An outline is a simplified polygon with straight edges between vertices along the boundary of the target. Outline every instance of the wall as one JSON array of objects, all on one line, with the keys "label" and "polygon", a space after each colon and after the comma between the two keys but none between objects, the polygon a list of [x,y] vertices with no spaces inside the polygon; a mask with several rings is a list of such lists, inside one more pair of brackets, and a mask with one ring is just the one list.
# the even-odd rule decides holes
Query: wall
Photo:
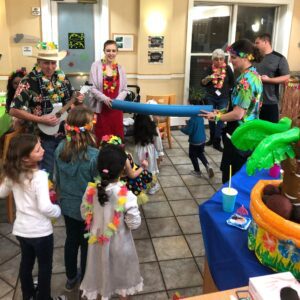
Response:
[{"label": "wall", "polygon": [[292,26],[290,36],[290,40],[288,56],[288,60],[291,72],[292,71],[300,71],[300,58],[299,60],[300,52],[300,37],[299,33],[300,27],[300,2],[299,0],[295,0],[294,3],[293,17],[292,22]]}]

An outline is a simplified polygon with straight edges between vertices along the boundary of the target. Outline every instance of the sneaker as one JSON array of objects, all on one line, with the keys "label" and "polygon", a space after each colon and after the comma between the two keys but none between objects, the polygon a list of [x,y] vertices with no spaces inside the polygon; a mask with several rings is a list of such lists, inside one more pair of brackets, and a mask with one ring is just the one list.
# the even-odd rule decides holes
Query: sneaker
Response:
[{"label": "sneaker", "polygon": [[207,169],[206,168],[209,178],[215,177],[214,176],[214,172],[212,168],[213,167],[208,166]]},{"label": "sneaker", "polygon": [[70,280],[71,279],[67,279],[65,286],[65,290],[68,292],[69,292],[73,291],[77,284],[80,279],[80,275],[79,277],[77,273],[77,276],[75,278]]},{"label": "sneaker", "polygon": [[191,172],[190,170],[190,175],[197,177],[201,177],[202,176],[202,172],[201,171],[197,171],[193,170]]},{"label": "sneaker", "polygon": [[68,299],[65,295],[61,295],[59,296],[53,297],[50,299],[55,300],[67,300]]},{"label": "sneaker", "polygon": [[157,182],[153,187],[149,189],[148,194],[152,195],[156,193],[160,188],[159,184]]}]

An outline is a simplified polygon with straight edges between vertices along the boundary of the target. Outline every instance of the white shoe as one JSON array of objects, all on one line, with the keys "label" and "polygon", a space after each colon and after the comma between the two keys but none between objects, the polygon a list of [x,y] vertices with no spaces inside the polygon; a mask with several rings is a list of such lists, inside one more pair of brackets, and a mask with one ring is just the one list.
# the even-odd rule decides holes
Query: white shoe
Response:
[{"label": "white shoe", "polygon": [[201,171],[197,171],[193,170],[191,172],[190,170],[190,175],[197,177],[201,177],[202,176],[202,172]]},{"label": "white shoe", "polygon": [[157,182],[153,187],[148,190],[148,194],[152,195],[156,193],[160,188],[159,184]]}]

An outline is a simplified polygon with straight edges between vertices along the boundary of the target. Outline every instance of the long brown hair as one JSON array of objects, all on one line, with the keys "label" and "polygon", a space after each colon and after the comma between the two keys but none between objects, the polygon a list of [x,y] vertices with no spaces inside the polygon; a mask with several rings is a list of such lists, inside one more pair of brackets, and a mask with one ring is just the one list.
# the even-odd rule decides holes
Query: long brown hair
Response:
[{"label": "long brown hair", "polygon": [[67,139],[65,144],[59,156],[62,161],[69,162],[74,161],[78,159],[84,159],[88,160],[87,154],[87,150],[88,146],[96,147],[96,141],[95,137],[92,132],[93,122],[93,112],[88,108],[84,106],[77,106],[72,109],[69,114],[67,118],[66,125],[66,131]]},{"label": "long brown hair", "polygon": [[24,173],[30,176],[33,172],[34,168],[25,163],[24,159],[29,157],[34,148],[39,140],[38,136],[31,134],[21,134],[11,139],[9,146],[5,162],[4,163],[2,173],[0,177],[0,183],[6,177],[10,179],[16,183],[20,183],[20,174]]}]

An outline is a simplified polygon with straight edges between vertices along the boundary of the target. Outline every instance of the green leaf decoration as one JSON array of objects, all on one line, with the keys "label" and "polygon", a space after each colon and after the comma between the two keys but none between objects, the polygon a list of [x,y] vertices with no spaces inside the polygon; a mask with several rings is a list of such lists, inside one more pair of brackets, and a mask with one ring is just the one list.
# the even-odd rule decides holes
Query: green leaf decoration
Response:
[{"label": "green leaf decoration", "polygon": [[269,136],[262,140],[248,160],[247,162],[246,169],[248,175],[253,175],[256,169],[260,170],[263,169],[268,169],[272,167],[274,163],[278,163],[284,160],[289,157],[294,159],[295,153],[293,149],[292,143],[297,142],[300,137],[300,130],[297,126],[285,132],[277,133]]},{"label": "green leaf decoration", "polygon": [[234,145],[239,149],[245,151],[251,150],[252,152],[256,148],[261,141],[270,135],[277,133],[283,132],[288,130],[291,128],[292,120],[286,117],[281,119],[278,123],[272,123],[267,121],[259,120],[254,120],[246,122],[237,128],[232,135],[231,140]]}]

